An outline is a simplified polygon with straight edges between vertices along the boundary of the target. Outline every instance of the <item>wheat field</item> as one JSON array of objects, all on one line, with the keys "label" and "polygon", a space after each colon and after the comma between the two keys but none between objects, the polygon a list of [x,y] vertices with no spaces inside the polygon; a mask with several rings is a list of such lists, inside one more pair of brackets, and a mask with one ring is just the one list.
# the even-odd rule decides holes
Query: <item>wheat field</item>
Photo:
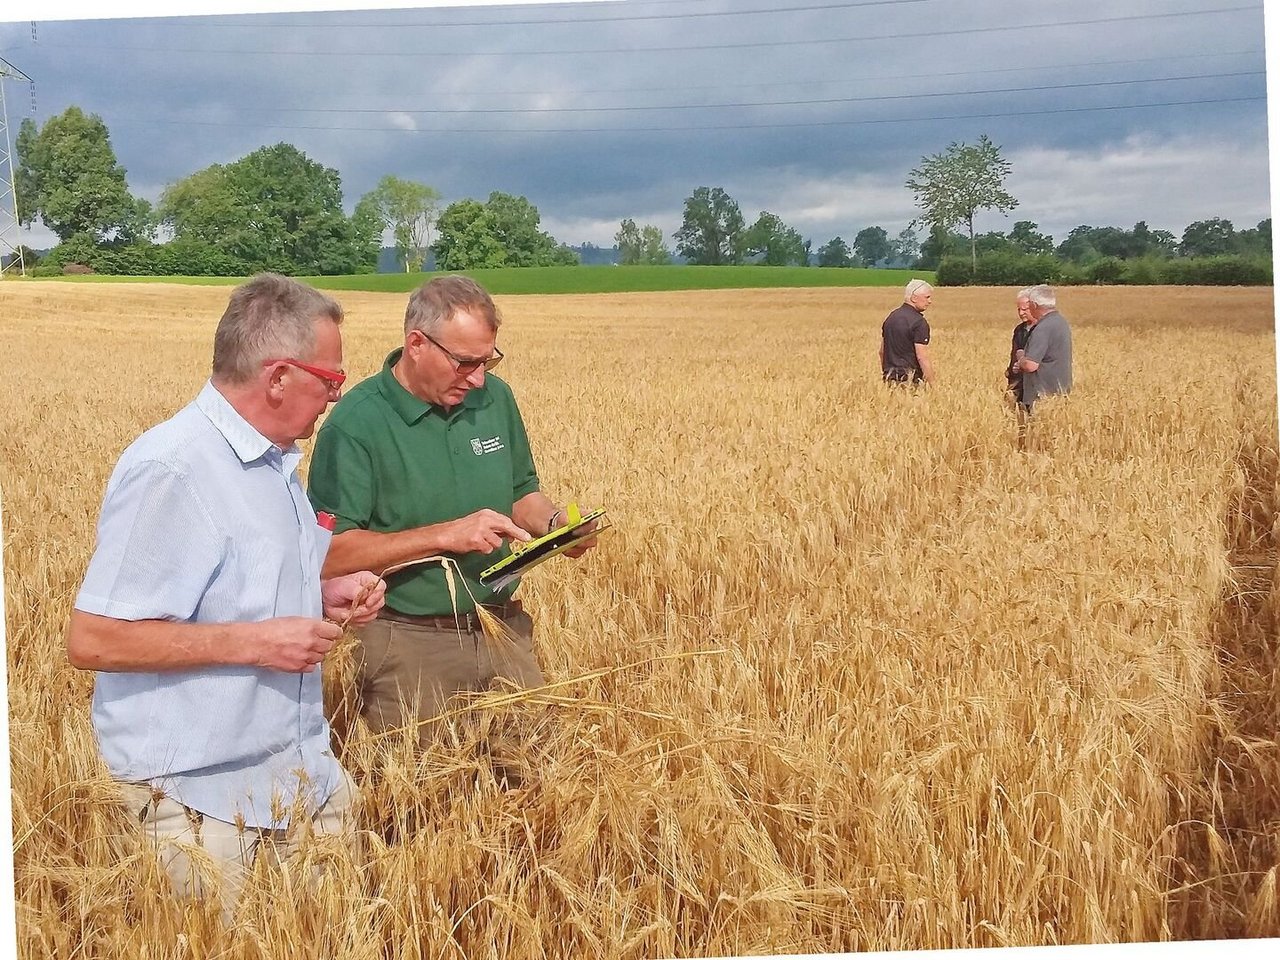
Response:
[{"label": "wheat field", "polygon": [[[520,400],[546,492],[607,509],[614,527],[584,561],[553,560],[527,576],[523,589],[548,687],[460,703],[441,746],[417,756],[408,736],[376,739],[350,713],[351,638],[324,665],[342,758],[361,786],[358,847],[312,846],[302,862],[255,872],[234,924],[224,928],[215,906],[173,900],[114,800],[88,724],[91,678],[67,665],[61,635],[89,555],[105,480],[124,445],[190,400],[203,381],[226,289],[2,283],[0,318],[10,368],[0,388],[0,440],[18,935],[23,957],[444,958],[687,957],[1280,935],[1280,668],[1276,656],[1277,424],[1271,289],[1064,288],[1059,295],[1075,336],[1075,393],[1041,405],[1023,450],[1002,392],[1014,290],[939,289],[930,316],[939,385],[914,395],[878,383],[877,331],[898,290],[834,289],[501,298],[503,374]],[[404,296],[344,293],[346,369],[358,380],[398,342]],[[492,754],[522,773],[516,790],[494,782]]]}]

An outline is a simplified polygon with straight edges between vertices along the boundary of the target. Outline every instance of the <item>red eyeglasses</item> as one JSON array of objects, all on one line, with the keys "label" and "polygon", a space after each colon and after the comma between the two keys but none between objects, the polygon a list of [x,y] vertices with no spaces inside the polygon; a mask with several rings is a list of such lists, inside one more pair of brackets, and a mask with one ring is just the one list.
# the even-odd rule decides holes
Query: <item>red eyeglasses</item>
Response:
[{"label": "red eyeglasses", "polygon": [[282,363],[296,367],[312,374],[324,381],[331,390],[339,390],[345,382],[347,375],[341,371],[334,371],[302,362],[292,358],[274,358],[263,361],[263,367],[278,363]]}]

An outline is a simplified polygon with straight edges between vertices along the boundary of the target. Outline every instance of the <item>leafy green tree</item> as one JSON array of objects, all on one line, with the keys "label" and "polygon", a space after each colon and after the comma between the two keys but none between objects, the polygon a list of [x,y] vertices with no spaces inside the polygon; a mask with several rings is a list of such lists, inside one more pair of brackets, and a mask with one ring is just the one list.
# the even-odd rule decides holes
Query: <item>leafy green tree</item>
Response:
[{"label": "leafy green tree", "polygon": [[1168,257],[1173,255],[1177,248],[1177,241],[1173,234],[1164,230],[1152,230],[1145,221],[1139,221],[1131,231],[1132,243],[1132,248],[1129,259],[1147,256]]},{"label": "leafy green tree", "polygon": [[1238,231],[1235,235],[1235,251],[1245,256],[1270,257],[1272,252],[1271,219],[1266,217],[1256,227]]},{"label": "leafy green tree", "polygon": [[294,275],[324,275],[352,273],[369,263],[370,243],[368,220],[357,223],[343,213],[339,172],[313,161],[291,144],[283,143],[259,149],[230,164],[210,166],[165,189],[158,211],[177,239],[214,244],[233,260],[248,264],[253,271],[266,269]]},{"label": "leafy green tree", "polygon": [[432,247],[439,268],[451,270],[506,266],[574,265],[580,262],[577,254],[539,229],[540,213],[527,198],[494,191],[484,203],[469,198],[449,205],[440,216],[437,226],[438,239]]},{"label": "leafy green tree", "polygon": [[853,252],[856,259],[863,266],[872,267],[878,262],[889,259],[892,255],[893,249],[887,233],[881,226],[871,226],[863,229],[856,235],[853,245]]},{"label": "leafy green tree", "polygon": [[1089,225],[1078,225],[1070,231],[1064,241],[1058,245],[1056,252],[1059,258],[1076,264],[1086,264],[1100,258],[1102,254],[1097,250],[1092,241],[1096,228]]},{"label": "leafy green tree", "polygon": [[[920,246],[919,257],[915,265],[921,269],[937,269],[944,257],[955,257],[963,254],[968,243],[965,237],[953,231],[934,227],[929,236]],[[976,261],[970,260],[970,273],[976,268]]]},{"label": "leafy green tree", "polygon": [[1190,223],[1184,231],[1180,245],[1180,251],[1185,256],[1208,256],[1223,255],[1233,252],[1234,242],[1234,228],[1231,221],[1219,217]]},{"label": "leafy green tree", "polygon": [[421,269],[431,245],[431,232],[440,213],[441,194],[434,187],[388,174],[380,179],[376,187],[362,198],[362,215],[366,216],[376,213],[383,227],[392,229],[396,252],[406,273]]},{"label": "leafy green tree", "polygon": [[1021,220],[1014,223],[1013,227],[1008,235],[1008,239],[1012,246],[1023,253],[1036,255],[1053,253],[1053,237],[1039,232],[1037,223],[1027,220]]},{"label": "leafy green tree", "polygon": [[615,243],[619,249],[619,265],[635,265],[640,264],[663,265],[671,263],[670,254],[663,241],[661,230],[649,224],[639,228],[633,219],[627,218],[621,221],[619,230],[615,235]]},{"label": "leafy green tree", "polygon": [[979,210],[991,209],[1006,212],[1019,204],[1002,186],[1013,168],[1000,154],[1000,148],[983,134],[974,146],[952,142],[945,151],[922,158],[920,165],[910,171],[905,185],[914,192],[916,205],[922,210],[920,221],[932,228],[947,230],[959,225],[966,225],[970,244],[971,264],[976,268],[977,255],[974,228],[974,217]]},{"label": "leafy green tree", "polygon": [[997,231],[990,231],[978,235],[974,240],[974,244],[979,256],[989,253],[1009,252],[1014,247],[1004,233]]},{"label": "leafy green tree", "polygon": [[743,243],[747,254],[761,257],[760,263],[771,266],[807,265],[807,253],[802,236],[777,216],[767,211],[762,211],[757,220],[744,234]]},{"label": "leafy green tree", "polygon": [[554,239],[539,229],[540,215],[536,206],[523,196],[516,196],[497,191],[492,191],[485,204],[493,219],[495,236],[505,250],[507,266],[542,266],[563,262],[563,255],[555,254],[556,244]]},{"label": "leafy green tree", "polygon": [[484,203],[473,199],[464,199],[450,204],[440,215],[437,225],[437,240],[432,246],[438,269],[449,271],[500,267],[507,264],[507,253],[497,235],[493,214]]},{"label": "leafy green tree", "polygon": [[916,260],[920,252],[920,245],[918,236],[909,223],[892,241],[891,261],[899,264],[910,265]]},{"label": "leafy green tree", "polygon": [[698,187],[685,202],[682,225],[674,234],[678,252],[691,263],[705,265],[739,264],[743,262],[744,244],[744,220],[738,205],[721,187],[711,188]]},{"label": "leafy green tree", "polygon": [[841,237],[837,236],[818,249],[818,267],[849,267],[853,265],[851,250],[845,241]]},{"label": "leafy green tree", "polygon": [[38,129],[29,117],[22,122],[16,142],[17,167],[14,174],[20,223],[28,226],[37,217],[64,242],[77,233],[101,241],[131,221],[138,209],[127,188],[124,168],[117,162],[105,124],[97,114],[86,115],[74,105]]}]

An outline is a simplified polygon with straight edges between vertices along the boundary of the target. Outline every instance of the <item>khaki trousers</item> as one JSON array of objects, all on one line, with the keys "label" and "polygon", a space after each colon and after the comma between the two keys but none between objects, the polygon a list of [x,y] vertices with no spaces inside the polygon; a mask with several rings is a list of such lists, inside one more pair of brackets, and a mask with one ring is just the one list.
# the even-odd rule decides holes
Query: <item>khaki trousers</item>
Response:
[{"label": "khaki trousers", "polygon": [[118,782],[122,803],[130,816],[140,821],[143,832],[156,849],[162,867],[180,896],[202,898],[215,895],[221,899],[224,917],[229,918],[255,860],[262,856],[279,863],[296,854],[305,837],[351,832],[353,806],[358,789],[344,769],[338,788],[309,822],[289,831],[243,827],[199,813],[162,794],[158,796],[149,784]]},{"label": "khaki trousers", "polygon": [[361,700],[361,713],[375,734],[416,723],[419,742],[424,745],[435,738],[429,722],[449,709],[448,699],[456,693],[489,691],[501,677],[521,687],[537,687],[545,681],[533,654],[533,623],[523,611],[511,613],[504,621],[513,639],[487,638],[477,629],[437,628],[380,618],[357,630],[356,680]]}]

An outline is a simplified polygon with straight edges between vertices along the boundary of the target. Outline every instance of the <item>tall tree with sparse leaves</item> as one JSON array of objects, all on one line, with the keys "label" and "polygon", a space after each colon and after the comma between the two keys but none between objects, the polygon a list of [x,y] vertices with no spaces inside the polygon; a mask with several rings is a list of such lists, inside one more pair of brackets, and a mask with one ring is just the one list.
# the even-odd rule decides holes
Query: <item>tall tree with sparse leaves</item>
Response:
[{"label": "tall tree with sparse leaves", "polygon": [[1004,189],[1004,183],[1013,168],[1001,155],[999,147],[983,134],[975,145],[953,142],[942,152],[922,158],[920,165],[910,171],[905,185],[913,192],[916,205],[923,211],[917,221],[934,230],[947,231],[958,224],[966,226],[970,242],[971,260],[976,269],[976,246],[973,219],[979,210],[991,209],[1006,212],[1016,207],[1019,202]]},{"label": "tall tree with sparse leaves", "polygon": [[619,265],[664,265],[670,263],[670,255],[664,244],[661,230],[655,226],[647,225],[639,227],[631,217],[621,221],[619,230],[615,235],[615,242],[619,248]]},{"label": "tall tree with sparse leaves", "polygon": [[441,194],[433,187],[389,174],[381,178],[376,187],[362,198],[362,203],[368,201],[368,209],[377,213],[383,225],[392,229],[396,253],[406,273],[421,269],[430,247],[432,230],[440,213]]}]

